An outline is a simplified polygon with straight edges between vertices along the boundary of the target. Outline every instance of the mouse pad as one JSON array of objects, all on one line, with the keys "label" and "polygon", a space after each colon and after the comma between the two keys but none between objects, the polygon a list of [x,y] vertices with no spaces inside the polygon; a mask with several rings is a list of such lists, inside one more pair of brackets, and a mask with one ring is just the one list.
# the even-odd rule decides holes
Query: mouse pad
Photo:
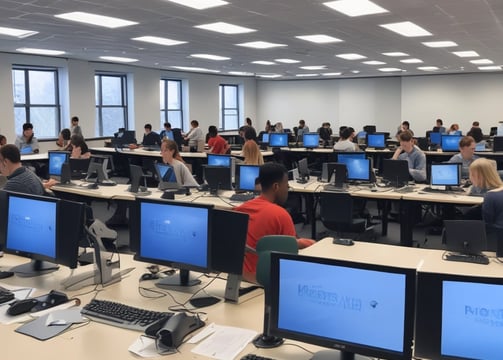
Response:
[{"label": "mouse pad", "polygon": [[51,338],[59,334],[69,328],[72,324],[72,323],[61,325],[46,325],[47,319],[51,314],[47,314],[45,315],[25,324],[22,325],[15,330],[16,332],[30,336],[35,338],[39,340],[46,340]]}]

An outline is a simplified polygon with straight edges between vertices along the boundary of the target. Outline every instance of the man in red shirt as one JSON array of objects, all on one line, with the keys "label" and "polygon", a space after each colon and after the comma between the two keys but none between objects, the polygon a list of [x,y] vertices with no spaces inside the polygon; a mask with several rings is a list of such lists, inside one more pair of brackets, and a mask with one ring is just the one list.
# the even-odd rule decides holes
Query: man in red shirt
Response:
[{"label": "man in red shirt", "polygon": [[208,131],[210,137],[208,141],[209,153],[216,154],[226,154],[229,148],[229,146],[226,140],[219,135],[216,126],[209,126]]},{"label": "man in red shirt", "polygon": [[[264,236],[269,235],[287,235],[296,236],[295,228],[291,216],[281,205],[285,203],[288,197],[288,174],[286,168],[281,164],[269,162],[261,166],[259,173],[259,180],[262,192],[260,196],[237,207],[235,210],[249,214],[249,218],[247,238],[247,246],[255,250],[257,242]],[[256,282],[256,268],[258,257],[256,253],[246,252],[243,267],[243,279],[252,282]],[[298,238],[297,241],[299,248],[304,248],[316,242],[310,239],[302,239]]]}]

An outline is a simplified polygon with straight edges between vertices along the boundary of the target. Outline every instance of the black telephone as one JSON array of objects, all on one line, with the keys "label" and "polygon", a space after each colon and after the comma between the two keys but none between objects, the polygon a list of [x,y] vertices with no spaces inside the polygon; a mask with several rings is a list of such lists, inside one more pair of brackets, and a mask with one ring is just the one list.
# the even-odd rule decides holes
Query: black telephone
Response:
[{"label": "black telephone", "polygon": [[45,295],[40,296],[35,298],[31,298],[22,300],[18,300],[10,304],[7,314],[12,315],[18,315],[27,312],[37,312],[43,310],[65,303],[69,301],[68,297],[63,293],[55,290],[51,290],[51,292]]}]

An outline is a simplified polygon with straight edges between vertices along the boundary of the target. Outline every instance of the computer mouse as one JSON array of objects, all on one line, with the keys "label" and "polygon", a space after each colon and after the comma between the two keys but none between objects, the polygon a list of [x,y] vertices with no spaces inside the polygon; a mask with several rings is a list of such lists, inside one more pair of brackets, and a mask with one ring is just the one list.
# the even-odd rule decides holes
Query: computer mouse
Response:
[{"label": "computer mouse", "polygon": [[151,273],[145,273],[141,276],[140,281],[144,281],[149,280],[159,279],[159,276],[157,274]]},{"label": "computer mouse", "polygon": [[99,187],[97,183],[91,183],[87,185],[87,189],[98,189]]},{"label": "computer mouse", "polygon": [[18,300],[11,303],[9,308],[7,310],[7,314],[13,316],[14,316],[28,312],[33,308],[39,303],[38,300],[34,299],[25,299],[23,300]]}]

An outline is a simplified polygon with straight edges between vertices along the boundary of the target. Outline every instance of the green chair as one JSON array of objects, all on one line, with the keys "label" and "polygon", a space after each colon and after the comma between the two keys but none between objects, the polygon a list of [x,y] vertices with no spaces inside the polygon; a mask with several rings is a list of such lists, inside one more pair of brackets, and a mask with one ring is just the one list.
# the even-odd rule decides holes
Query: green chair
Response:
[{"label": "green chair", "polygon": [[256,272],[257,281],[264,287],[265,306],[264,317],[264,331],[253,340],[253,344],[259,348],[270,348],[279,346],[283,343],[283,339],[272,336],[269,335],[270,321],[269,323],[270,293],[269,289],[270,283],[271,252],[280,252],[298,254],[298,248],[297,241],[294,236],[278,235],[269,235],[263,237],[258,241],[255,252],[257,253],[258,257]]}]

